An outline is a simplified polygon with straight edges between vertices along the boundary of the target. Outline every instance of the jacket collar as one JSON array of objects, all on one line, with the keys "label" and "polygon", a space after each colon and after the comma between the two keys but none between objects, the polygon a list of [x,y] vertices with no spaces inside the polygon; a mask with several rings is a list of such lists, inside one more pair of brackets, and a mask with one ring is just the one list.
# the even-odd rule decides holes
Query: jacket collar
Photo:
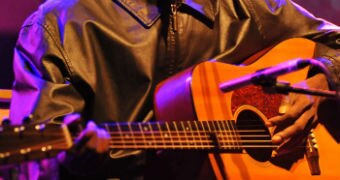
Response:
[{"label": "jacket collar", "polygon": [[[113,0],[120,5],[146,27],[148,28],[152,26],[159,18],[161,14],[160,10],[157,6],[157,0]],[[183,4],[187,6],[197,12],[206,17],[211,21],[213,22],[217,13],[218,0],[177,0],[178,3]]]}]

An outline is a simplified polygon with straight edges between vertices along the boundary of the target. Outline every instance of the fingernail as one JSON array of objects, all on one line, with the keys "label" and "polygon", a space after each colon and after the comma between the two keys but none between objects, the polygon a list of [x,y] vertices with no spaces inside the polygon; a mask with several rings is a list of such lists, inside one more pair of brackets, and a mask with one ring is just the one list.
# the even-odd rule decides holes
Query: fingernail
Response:
[{"label": "fingernail", "polygon": [[93,121],[89,121],[86,126],[86,129],[89,130],[95,130],[96,129],[96,125]]},{"label": "fingernail", "polygon": [[272,138],[272,142],[275,143],[280,143],[284,140],[283,139],[280,135],[274,135]]},{"label": "fingernail", "polygon": [[273,151],[272,152],[271,157],[273,158],[277,156],[278,154],[279,153],[275,150]]},{"label": "fingernail", "polygon": [[273,126],[273,123],[269,121],[266,121],[265,124],[266,126],[271,127]]}]

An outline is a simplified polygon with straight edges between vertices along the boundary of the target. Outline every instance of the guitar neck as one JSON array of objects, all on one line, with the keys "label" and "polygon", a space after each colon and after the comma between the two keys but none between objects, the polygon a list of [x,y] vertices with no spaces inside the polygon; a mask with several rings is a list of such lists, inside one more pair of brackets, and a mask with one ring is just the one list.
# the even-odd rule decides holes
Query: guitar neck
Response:
[{"label": "guitar neck", "polygon": [[[181,150],[200,150],[210,152],[242,152],[243,149],[256,148],[273,148],[270,139],[270,135],[262,128],[250,127],[248,124],[245,128],[241,126],[236,128],[235,120],[225,120],[223,121],[186,121],[172,122],[122,123],[105,123],[100,125],[110,133],[111,138],[109,148],[112,149],[135,149],[154,150],[158,149]],[[27,161],[31,159],[38,159],[42,157],[52,157],[62,151],[71,148],[73,144],[72,140],[78,136],[77,122],[74,126],[61,126],[57,124],[35,124],[23,126],[14,126],[0,127],[0,164],[8,164],[18,162]]]},{"label": "guitar neck", "polygon": [[110,149],[175,149],[202,150],[215,151],[213,150],[232,152],[237,152],[242,151],[243,148],[252,147],[257,147],[265,146],[268,148],[269,144],[268,143],[264,145],[261,141],[255,142],[259,145],[254,145],[254,141],[242,140],[242,136],[248,136],[244,133],[261,133],[262,130],[244,131],[237,130],[235,122],[231,120],[225,121],[192,121],[170,122],[160,122],[138,123],[111,123],[103,124],[103,127],[107,129],[110,133],[111,137]]}]

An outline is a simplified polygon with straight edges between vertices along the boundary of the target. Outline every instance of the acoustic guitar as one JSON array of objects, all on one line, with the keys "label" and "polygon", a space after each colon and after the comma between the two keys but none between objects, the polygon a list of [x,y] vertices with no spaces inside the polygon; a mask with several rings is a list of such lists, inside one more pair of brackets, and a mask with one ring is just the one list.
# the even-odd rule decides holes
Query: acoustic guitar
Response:
[{"label": "acoustic guitar", "polygon": [[[279,158],[272,158],[269,140],[271,132],[261,124],[272,116],[280,115],[281,105],[286,95],[265,93],[261,87],[250,85],[230,91],[222,92],[220,86],[225,83],[269,67],[298,58],[312,58],[316,44],[309,40],[297,38],[284,41],[270,48],[264,50],[246,60],[245,64],[238,66],[217,62],[203,62],[165,81],[158,86],[155,97],[157,118],[168,121],[175,119],[196,119],[200,121],[217,120],[233,120],[224,122],[229,124],[219,126],[223,132],[218,135],[221,147],[226,147],[231,152],[237,152],[238,148],[242,148],[242,153],[213,153],[209,155],[217,179],[263,179],[267,178],[284,179],[340,179],[340,168],[338,164],[340,160],[339,145],[339,135],[332,135],[328,132],[323,124],[319,124],[306,139],[306,144],[298,152]],[[280,76],[276,80],[288,82],[292,84],[304,80],[307,75],[308,68]],[[323,122],[334,122],[338,120],[328,112],[328,119],[318,119]],[[333,109],[333,115],[338,114],[337,104],[323,109]],[[332,123],[333,129],[339,129],[339,123]],[[236,127],[230,124],[236,123]],[[319,118],[323,118],[320,114]]]},{"label": "acoustic guitar", "polygon": [[[285,95],[273,93],[267,93],[259,86],[249,85],[226,92],[221,91],[220,84],[227,82],[268,67],[297,58],[311,58],[316,44],[304,39],[292,39],[282,42],[275,46],[262,51],[246,60],[244,65],[236,66],[214,61],[207,61],[196,65],[164,81],[157,86],[154,101],[156,118],[160,121],[143,123],[105,123],[100,125],[111,134],[110,149],[159,149],[194,150],[205,151],[209,153],[209,157],[217,179],[263,179],[267,178],[284,179],[340,179],[340,150],[337,142],[321,123],[306,138],[306,142],[295,152],[280,158],[273,157],[272,153],[276,146],[271,143],[272,130],[265,127],[264,123],[268,118],[278,115],[281,103]],[[74,125],[38,124],[19,126],[1,126],[0,131],[0,164],[7,164],[54,156],[61,151],[73,148],[77,131]],[[308,70],[304,69],[285,75],[279,76],[277,80],[292,83],[304,80]]]}]

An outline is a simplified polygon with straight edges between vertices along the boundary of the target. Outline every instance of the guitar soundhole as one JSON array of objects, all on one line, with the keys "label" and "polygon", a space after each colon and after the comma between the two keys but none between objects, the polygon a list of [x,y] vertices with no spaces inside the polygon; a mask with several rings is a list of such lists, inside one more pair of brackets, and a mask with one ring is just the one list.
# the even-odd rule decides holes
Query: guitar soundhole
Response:
[{"label": "guitar soundhole", "polygon": [[250,156],[258,161],[264,162],[270,160],[272,151],[273,150],[271,141],[271,137],[267,127],[265,126],[263,121],[259,115],[254,112],[250,110],[243,110],[238,114],[236,124],[238,129],[240,133],[241,140],[245,150]]}]

